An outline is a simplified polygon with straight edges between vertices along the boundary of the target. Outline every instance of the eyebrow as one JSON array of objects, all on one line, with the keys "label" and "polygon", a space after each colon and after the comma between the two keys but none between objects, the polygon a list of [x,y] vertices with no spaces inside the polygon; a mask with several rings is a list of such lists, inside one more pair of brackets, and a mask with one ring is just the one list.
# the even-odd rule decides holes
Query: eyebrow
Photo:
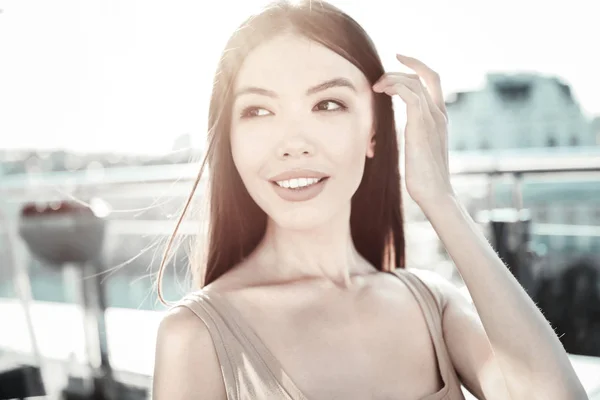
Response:
[{"label": "eyebrow", "polygon": [[[334,78],[321,83],[310,88],[306,91],[306,95],[312,95],[326,90],[331,88],[338,87],[345,87],[350,89],[355,92],[357,91],[355,87],[348,79],[344,78]],[[258,87],[245,87],[235,92],[235,98],[245,94],[254,94],[261,95],[274,98],[278,98],[278,95],[273,91]]]}]

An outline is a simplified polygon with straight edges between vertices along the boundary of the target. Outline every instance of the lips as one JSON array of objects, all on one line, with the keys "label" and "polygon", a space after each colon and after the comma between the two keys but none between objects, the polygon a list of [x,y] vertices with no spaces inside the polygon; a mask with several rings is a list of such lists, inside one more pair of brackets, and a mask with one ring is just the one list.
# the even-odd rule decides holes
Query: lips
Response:
[{"label": "lips", "polygon": [[270,181],[273,182],[286,180],[300,178],[315,178],[319,179],[328,177],[328,175],[318,171],[306,169],[295,169],[293,170],[289,170],[269,178]]},{"label": "lips", "polygon": [[288,188],[280,187],[277,183],[273,182],[271,186],[275,192],[279,197],[285,201],[292,202],[302,202],[310,200],[316,197],[323,191],[329,180],[326,176],[317,183],[312,184],[307,186],[296,188]]}]

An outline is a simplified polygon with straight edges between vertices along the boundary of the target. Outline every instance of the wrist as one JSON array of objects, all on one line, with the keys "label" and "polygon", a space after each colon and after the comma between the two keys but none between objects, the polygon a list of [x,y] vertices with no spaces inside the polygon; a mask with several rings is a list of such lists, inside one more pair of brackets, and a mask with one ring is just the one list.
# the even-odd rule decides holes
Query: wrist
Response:
[{"label": "wrist", "polygon": [[454,192],[447,192],[428,198],[416,202],[426,216],[429,218],[431,216],[439,213],[443,213],[459,206],[459,202],[457,197]]}]

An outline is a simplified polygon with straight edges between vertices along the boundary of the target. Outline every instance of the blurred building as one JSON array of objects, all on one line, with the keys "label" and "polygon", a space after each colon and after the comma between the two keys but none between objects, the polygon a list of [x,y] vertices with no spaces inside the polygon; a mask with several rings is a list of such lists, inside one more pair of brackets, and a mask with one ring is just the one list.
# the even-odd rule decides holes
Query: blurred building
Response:
[{"label": "blurred building", "polygon": [[591,121],[584,115],[569,86],[557,78],[538,75],[521,73],[512,75],[504,74],[488,74],[485,88],[475,91],[454,93],[446,102],[449,116],[449,149],[456,151],[482,151],[502,149],[567,147],[580,146],[594,146],[598,144],[597,134],[600,129],[600,120]]}]

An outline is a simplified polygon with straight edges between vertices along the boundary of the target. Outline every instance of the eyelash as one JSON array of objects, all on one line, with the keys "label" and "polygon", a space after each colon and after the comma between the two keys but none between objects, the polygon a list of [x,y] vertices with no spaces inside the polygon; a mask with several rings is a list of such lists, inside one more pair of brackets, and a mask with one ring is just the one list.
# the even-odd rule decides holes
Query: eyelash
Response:
[{"label": "eyelash", "polygon": [[[328,99],[319,102],[312,108],[315,108],[322,104],[331,103],[335,104],[340,108],[333,110],[328,111],[326,110],[316,110],[318,111],[330,113],[341,112],[345,112],[348,108],[345,104],[338,100]],[[239,114],[242,119],[248,119],[264,117],[264,116],[251,115],[251,113],[259,110],[264,109],[268,111],[266,108],[262,107],[255,106],[251,106],[246,108]]]}]

